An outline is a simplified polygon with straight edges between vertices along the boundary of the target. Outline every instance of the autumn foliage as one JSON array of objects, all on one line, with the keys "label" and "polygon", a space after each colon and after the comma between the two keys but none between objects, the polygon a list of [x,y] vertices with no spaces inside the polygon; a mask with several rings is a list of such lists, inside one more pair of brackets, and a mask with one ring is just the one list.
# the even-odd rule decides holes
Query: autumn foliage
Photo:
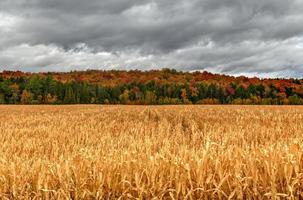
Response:
[{"label": "autumn foliage", "polygon": [[18,71],[3,71],[0,75],[0,103],[22,104],[35,103],[43,103],[47,104],[54,103],[60,104],[79,103],[143,104],[241,104],[303,104],[303,81],[298,79],[272,79],[248,78],[243,76],[235,77],[226,75],[214,74],[207,72],[181,72],[171,69],[166,68],[161,70],[141,71],[137,70],[125,71],[119,71],[115,70],[107,71],[95,70],[45,73],[26,73]]}]

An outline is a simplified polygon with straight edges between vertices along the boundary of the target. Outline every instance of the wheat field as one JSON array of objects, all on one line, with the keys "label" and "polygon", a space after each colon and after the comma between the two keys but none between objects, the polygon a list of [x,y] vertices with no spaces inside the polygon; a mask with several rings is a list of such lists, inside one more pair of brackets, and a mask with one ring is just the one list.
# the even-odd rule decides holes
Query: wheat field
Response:
[{"label": "wheat field", "polygon": [[90,105],[75,105],[73,106],[0,106],[0,199],[302,199],[303,186],[303,107],[279,106],[116,106]]}]

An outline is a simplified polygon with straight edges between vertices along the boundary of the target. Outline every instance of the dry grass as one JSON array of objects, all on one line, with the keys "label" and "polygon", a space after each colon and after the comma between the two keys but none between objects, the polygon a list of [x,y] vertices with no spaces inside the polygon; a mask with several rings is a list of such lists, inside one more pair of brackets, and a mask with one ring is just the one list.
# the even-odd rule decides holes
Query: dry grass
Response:
[{"label": "dry grass", "polygon": [[129,106],[0,106],[0,199],[112,199],[116,198],[129,199],[246,199],[300,199],[303,189],[303,107],[235,106],[165,106],[161,107]]}]

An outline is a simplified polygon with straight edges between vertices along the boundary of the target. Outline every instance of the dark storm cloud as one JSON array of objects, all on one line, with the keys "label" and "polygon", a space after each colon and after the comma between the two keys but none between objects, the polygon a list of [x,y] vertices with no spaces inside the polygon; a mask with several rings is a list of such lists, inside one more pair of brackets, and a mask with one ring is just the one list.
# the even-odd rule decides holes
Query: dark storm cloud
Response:
[{"label": "dark storm cloud", "polygon": [[235,74],[259,74],[298,75],[303,69],[303,2],[299,0],[259,0],[255,1],[247,0],[152,0],[85,0],[1,0],[0,5],[0,66],[15,69],[19,69],[37,71],[100,68],[106,69],[113,68],[124,69],[137,68],[142,69],[159,68],[168,66],[182,70],[206,70]]}]

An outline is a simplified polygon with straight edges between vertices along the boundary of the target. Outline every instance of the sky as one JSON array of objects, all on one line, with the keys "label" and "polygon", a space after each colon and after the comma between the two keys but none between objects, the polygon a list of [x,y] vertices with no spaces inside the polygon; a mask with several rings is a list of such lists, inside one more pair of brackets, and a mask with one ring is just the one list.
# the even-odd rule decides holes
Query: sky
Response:
[{"label": "sky", "polygon": [[172,0],[6,0],[0,0],[0,70],[18,70],[34,72],[47,71],[64,71],[94,69],[118,69],[125,70],[136,69],[145,70],[167,68],[173,68],[181,71],[207,71],[235,75],[270,77],[303,77],[303,0]]}]

